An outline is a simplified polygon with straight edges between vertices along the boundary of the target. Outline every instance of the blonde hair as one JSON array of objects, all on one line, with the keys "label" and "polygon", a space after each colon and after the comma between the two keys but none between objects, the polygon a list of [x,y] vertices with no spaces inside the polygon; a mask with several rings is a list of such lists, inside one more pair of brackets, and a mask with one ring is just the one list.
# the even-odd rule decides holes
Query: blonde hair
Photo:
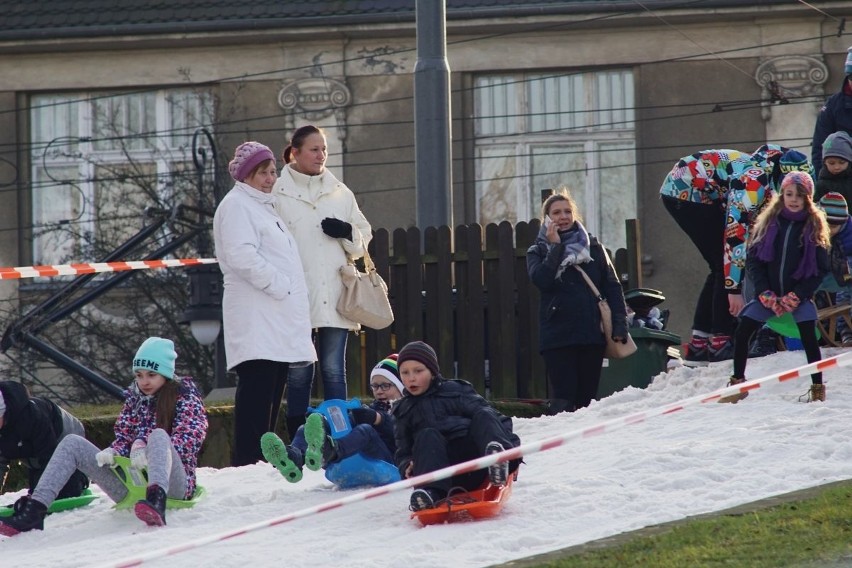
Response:
[{"label": "blonde hair", "polygon": [[[828,249],[830,245],[830,230],[824,212],[816,206],[812,198],[812,194],[800,185],[796,184],[797,192],[799,196],[804,198],[804,206],[808,213],[808,217],[806,221],[806,231],[808,226],[812,228],[811,237],[816,245]],[[750,246],[760,242],[766,235],[769,224],[779,216],[784,206],[782,193],[774,193],[757,218],[750,239]]]},{"label": "blonde hair", "polygon": [[576,203],[567,186],[561,186],[552,193],[544,202],[541,209],[541,219],[542,223],[548,215],[553,204],[558,201],[567,201],[572,213],[574,220],[583,223],[582,218]]}]

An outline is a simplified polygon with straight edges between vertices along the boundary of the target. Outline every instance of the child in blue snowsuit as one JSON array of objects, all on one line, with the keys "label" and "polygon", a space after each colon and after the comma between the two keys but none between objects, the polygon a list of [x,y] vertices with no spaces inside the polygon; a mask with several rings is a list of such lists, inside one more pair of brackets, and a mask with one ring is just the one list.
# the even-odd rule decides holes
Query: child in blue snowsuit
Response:
[{"label": "child in blue snowsuit", "polygon": [[290,445],[286,445],[274,432],[268,432],[262,437],[261,448],[266,460],[277,468],[287,481],[294,483],[301,480],[303,467],[315,471],[359,453],[363,456],[393,464],[393,455],[396,449],[394,438],[394,421],[391,411],[392,404],[402,397],[403,385],[400,379],[395,354],[391,354],[376,365],[371,372],[370,385],[374,398],[370,404],[349,410],[351,432],[336,440],[331,437],[325,416],[319,413],[309,413],[305,424],[298,428]]}]

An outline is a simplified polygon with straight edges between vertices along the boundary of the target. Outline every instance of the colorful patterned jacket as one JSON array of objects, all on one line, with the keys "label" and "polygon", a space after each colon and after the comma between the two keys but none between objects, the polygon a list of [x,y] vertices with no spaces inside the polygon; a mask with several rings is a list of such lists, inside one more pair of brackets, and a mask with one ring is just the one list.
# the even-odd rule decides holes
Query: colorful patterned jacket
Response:
[{"label": "colorful patterned jacket", "polygon": [[[185,377],[180,380],[179,395],[176,402],[175,418],[171,430],[171,441],[181,459],[187,479],[186,498],[192,498],[196,485],[197,458],[206,435],[208,424],[206,413],[200,394],[190,377]],[[125,390],[125,402],[114,426],[115,439],[110,446],[120,455],[127,457],[134,441],[140,439],[147,442],[149,435],[156,427],[156,409],[157,395],[147,396],[140,392],[134,381],[130,388]]]},{"label": "colorful patterned jacket", "polygon": [[724,229],[724,264],[725,286],[729,293],[740,293],[745,273],[746,244],[752,223],[773,194],[778,191],[784,173],[779,163],[781,156],[789,149],[775,144],[768,144],[760,147],[751,155],[735,150],[705,150],[680,159],[666,177],[660,190],[661,195],[707,205],[715,205],[724,209],[726,216],[726,225]]}]

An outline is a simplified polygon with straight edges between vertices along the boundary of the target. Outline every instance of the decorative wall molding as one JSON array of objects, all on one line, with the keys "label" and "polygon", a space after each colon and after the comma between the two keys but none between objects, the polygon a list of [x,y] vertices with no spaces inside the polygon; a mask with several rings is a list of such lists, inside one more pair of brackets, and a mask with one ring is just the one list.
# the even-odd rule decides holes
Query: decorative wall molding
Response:
[{"label": "decorative wall molding", "polygon": [[771,107],[775,104],[786,104],[793,99],[798,103],[804,98],[813,97],[815,104],[821,105],[825,96],[824,85],[828,78],[828,70],[821,57],[790,55],[785,55],[767,59],[760,64],[755,72],[754,78],[761,87],[762,108],[761,113],[763,120],[768,122],[771,118]]},{"label": "decorative wall molding", "polygon": [[286,113],[287,128],[292,131],[295,126],[295,119],[298,114],[312,122],[318,122],[333,115],[339,132],[338,136],[342,141],[346,136],[346,109],[351,104],[352,98],[351,91],[344,81],[335,78],[317,77],[299,79],[285,84],[278,93],[278,104]]}]

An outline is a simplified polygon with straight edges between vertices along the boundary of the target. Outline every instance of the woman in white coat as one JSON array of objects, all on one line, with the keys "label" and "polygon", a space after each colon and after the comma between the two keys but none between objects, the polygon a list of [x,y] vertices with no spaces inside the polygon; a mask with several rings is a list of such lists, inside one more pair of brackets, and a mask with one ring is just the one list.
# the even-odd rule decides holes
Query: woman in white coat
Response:
[{"label": "woman in white coat", "polygon": [[235,398],[232,466],[252,464],[261,459],[260,438],[265,432],[274,431],[290,367],[312,365],[317,359],[312,341],[307,287],[298,248],[294,238],[275,210],[272,189],[277,176],[274,155],[268,147],[257,142],[245,142],[237,148],[228,170],[236,183],[219,205],[214,216],[214,234],[216,253],[224,277],[223,317],[227,366],[237,372],[238,382]]},{"label": "woman in white coat", "polygon": [[[325,399],[347,399],[345,360],[348,332],[358,330],[360,325],[341,316],[335,308],[344,288],[338,271],[348,260],[362,257],[372,235],[371,227],[357,205],[353,192],[325,168],[327,153],[326,138],[322,130],[311,124],[297,129],[283,153],[284,166],[274,188],[277,210],[296,240],[303,263],[310,299],[311,326],[316,330],[315,338]],[[287,427],[291,438],[305,419],[314,371],[311,367],[290,369],[288,384]]]}]

